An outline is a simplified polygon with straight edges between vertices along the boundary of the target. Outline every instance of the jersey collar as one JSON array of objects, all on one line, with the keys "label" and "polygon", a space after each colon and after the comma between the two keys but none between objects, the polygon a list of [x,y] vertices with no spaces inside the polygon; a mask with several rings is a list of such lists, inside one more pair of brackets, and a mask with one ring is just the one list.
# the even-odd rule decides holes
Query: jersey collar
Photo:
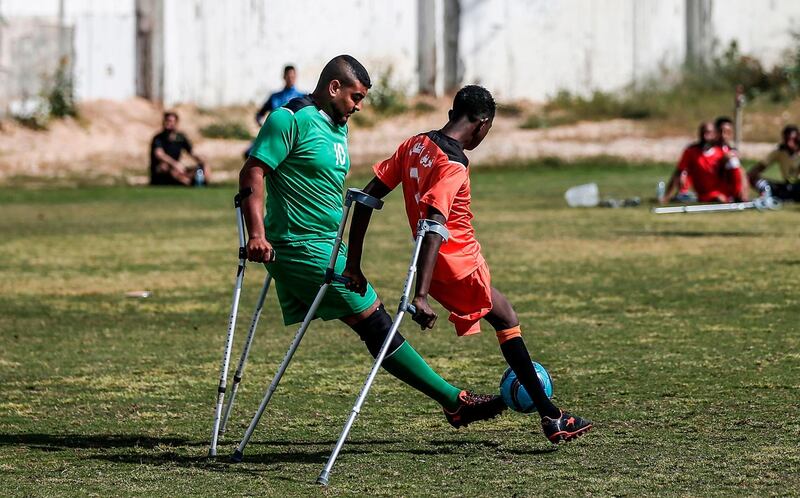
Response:
[{"label": "jersey collar", "polygon": [[333,121],[333,120],[323,109],[319,108],[318,107],[318,111],[321,116],[323,116],[328,123],[333,126],[337,124]]}]

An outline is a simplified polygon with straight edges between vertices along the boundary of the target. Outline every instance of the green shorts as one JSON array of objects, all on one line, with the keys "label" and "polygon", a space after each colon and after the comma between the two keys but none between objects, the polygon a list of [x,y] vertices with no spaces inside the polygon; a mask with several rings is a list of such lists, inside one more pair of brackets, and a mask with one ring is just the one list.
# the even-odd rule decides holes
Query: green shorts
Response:
[{"label": "green shorts", "polygon": [[[282,311],[285,326],[303,321],[324,280],[325,271],[333,248],[334,239],[307,241],[300,243],[274,245],[277,260],[266,265],[268,271],[274,281],[276,291]],[[337,319],[362,312],[371,306],[378,298],[374,290],[369,284],[364,297],[346,289],[342,283],[332,282],[314,317],[326,320]],[[344,270],[346,259],[346,246],[342,242],[334,270],[340,274]]]}]

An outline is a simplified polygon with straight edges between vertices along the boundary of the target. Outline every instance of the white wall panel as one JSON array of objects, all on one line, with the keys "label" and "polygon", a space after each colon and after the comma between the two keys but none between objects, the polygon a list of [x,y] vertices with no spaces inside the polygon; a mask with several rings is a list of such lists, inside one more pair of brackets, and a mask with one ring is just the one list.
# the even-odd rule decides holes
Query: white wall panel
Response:
[{"label": "white wall panel", "polygon": [[309,91],[313,89],[320,70],[329,59],[341,53],[348,53],[356,57],[373,73],[392,65],[397,78],[410,88],[416,83],[416,2],[409,0],[395,2],[388,0],[346,0],[335,2],[321,2],[310,0],[271,2],[232,0],[207,1],[201,0],[166,0],[165,5],[165,39],[164,100],[169,105],[183,101],[194,101],[207,106],[258,101],[281,86],[282,67],[289,62],[298,67],[298,87]]},{"label": "white wall panel", "polygon": [[[79,100],[103,98],[123,99],[135,96],[135,23],[134,0],[64,0],[64,19],[66,26],[72,29],[74,44],[71,52],[74,56],[73,64],[76,96]],[[10,23],[31,21],[39,19],[55,26],[58,20],[59,10],[59,0],[0,0],[0,15]],[[41,67],[39,74],[54,73],[55,68]],[[20,67],[8,67],[8,71],[13,72]]]},{"label": "white wall panel", "polygon": [[742,52],[754,55],[769,66],[779,61],[786,48],[798,43],[797,39],[793,41],[792,33],[800,32],[800,0],[726,0],[712,2],[712,29],[715,35],[718,50],[722,50],[728,46],[731,40],[736,39]]},{"label": "white wall panel", "polygon": [[[418,0],[164,0],[157,15],[165,28],[154,36],[153,59],[157,92],[167,105],[188,101],[207,106],[257,102],[281,86],[282,65],[293,62],[298,68],[300,89],[311,90],[324,63],[336,54],[349,53],[361,60],[375,77],[392,65],[396,81],[412,91],[418,87],[418,50],[435,52],[438,89],[444,80],[441,47],[418,47]],[[679,68],[686,55],[686,0],[462,0],[458,50],[465,83],[482,83],[503,99],[526,98],[540,101],[562,89],[584,95],[596,90],[612,91],[648,80],[663,68]],[[135,0],[64,0],[66,22],[74,30],[76,91],[79,98],[126,98],[135,94]],[[797,43],[790,34],[800,28],[800,0],[718,0],[711,3],[710,36],[718,53],[736,38],[744,53],[751,53],[769,65],[778,61],[786,49]],[[45,24],[57,20],[59,0],[0,0],[0,15],[11,23],[25,19],[42,19]],[[431,8],[435,37],[442,38],[442,8]]]}]

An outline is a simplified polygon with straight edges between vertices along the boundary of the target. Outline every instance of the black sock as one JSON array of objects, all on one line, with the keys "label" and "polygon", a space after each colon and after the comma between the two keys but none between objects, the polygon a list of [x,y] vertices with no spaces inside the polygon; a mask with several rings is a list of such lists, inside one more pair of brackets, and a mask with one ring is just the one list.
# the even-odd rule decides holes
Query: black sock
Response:
[{"label": "black sock", "polygon": [[530,396],[542,417],[547,416],[553,418],[558,418],[561,412],[551,401],[547,396],[539,380],[534,368],[528,351],[521,337],[516,337],[506,341],[500,345],[501,351],[507,362],[514,372],[522,385]]}]

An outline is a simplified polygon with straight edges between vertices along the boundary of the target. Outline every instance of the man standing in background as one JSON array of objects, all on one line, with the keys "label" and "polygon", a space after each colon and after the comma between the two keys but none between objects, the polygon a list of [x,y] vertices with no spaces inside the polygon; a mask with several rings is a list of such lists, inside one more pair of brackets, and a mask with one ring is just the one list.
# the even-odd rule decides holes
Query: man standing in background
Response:
[{"label": "man standing in background", "polygon": [[295,87],[296,79],[296,68],[292,65],[285,65],[283,72],[283,77],[285,84],[283,89],[270,95],[266,100],[255,116],[256,121],[259,127],[261,126],[269,113],[280,107],[297,97],[302,97],[306,93],[298,91]]},{"label": "man standing in background", "polygon": [[[283,70],[284,88],[279,91],[269,95],[255,116],[256,122],[260,129],[269,114],[273,111],[283,106],[291,100],[295,98],[304,96],[306,93],[298,91],[295,86],[297,74],[294,65],[286,65]],[[244,153],[245,160],[249,157],[253,147],[253,142]]]}]

